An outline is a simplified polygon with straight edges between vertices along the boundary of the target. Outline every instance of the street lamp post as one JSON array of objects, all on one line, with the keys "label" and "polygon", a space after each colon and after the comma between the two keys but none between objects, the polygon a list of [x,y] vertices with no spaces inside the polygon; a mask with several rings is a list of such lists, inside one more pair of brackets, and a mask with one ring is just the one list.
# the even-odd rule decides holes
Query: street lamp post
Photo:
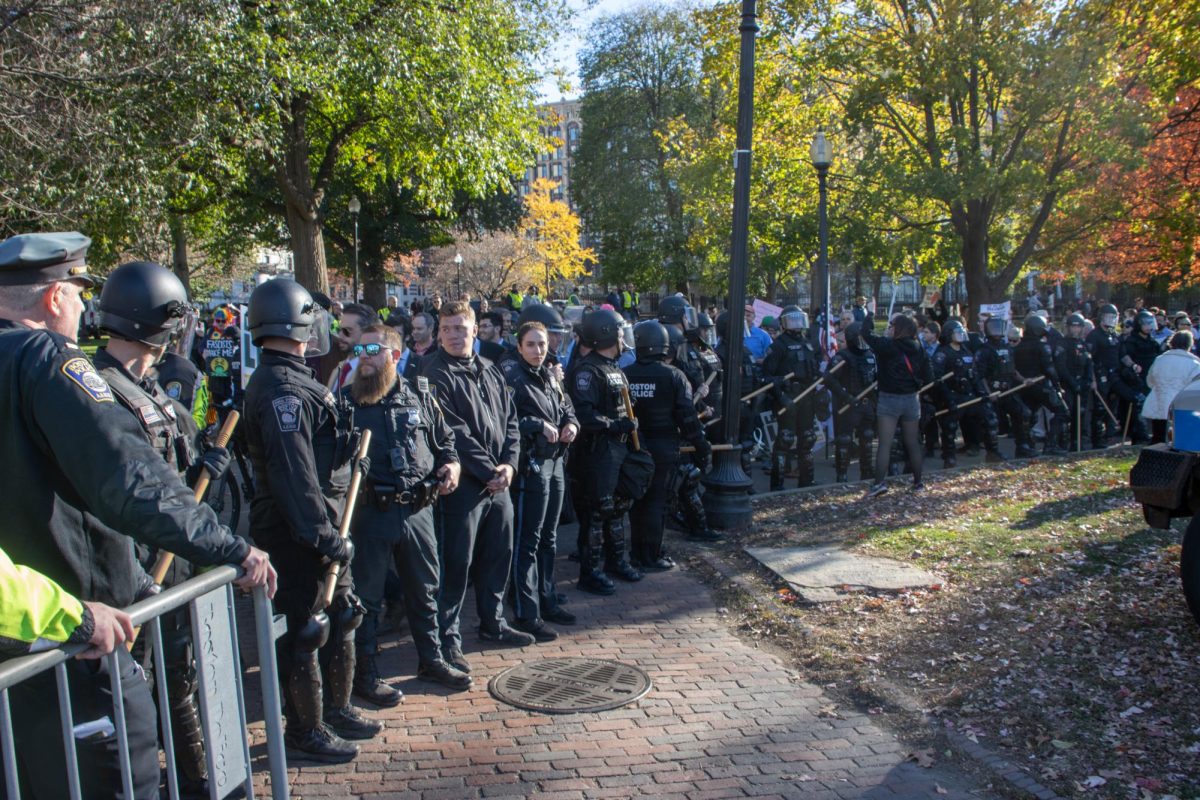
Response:
[{"label": "street lamp post", "polygon": [[727,357],[723,391],[724,395],[723,413],[727,440],[731,448],[716,452],[713,468],[703,481],[706,490],[703,500],[710,524],[727,529],[747,527],[753,518],[748,495],[753,483],[741,466],[740,422],[741,416],[741,367],[744,348],[743,327],[746,284],[753,120],[755,39],[758,29],[755,0],[742,0],[737,122],[734,166],[735,170],[729,287],[729,324],[727,329],[719,332],[726,342]]},{"label": "street lamp post", "polygon": [[827,247],[828,241],[827,206],[827,174],[832,162],[832,148],[823,131],[818,131],[814,137],[810,150],[810,159],[818,174],[819,188],[819,242],[818,265],[820,300],[824,312],[823,335],[821,344],[827,354],[830,350],[833,332],[831,301],[831,283]]},{"label": "street lamp post", "polygon": [[463,261],[461,253],[456,252],[453,260],[456,265],[456,279],[457,299],[462,299],[462,294],[461,268]]},{"label": "street lamp post", "polygon": [[359,302],[359,237],[358,226],[359,214],[362,208],[361,202],[356,196],[352,196],[348,204],[348,209],[354,220],[354,266],[353,285],[352,289],[353,293],[353,302]]}]

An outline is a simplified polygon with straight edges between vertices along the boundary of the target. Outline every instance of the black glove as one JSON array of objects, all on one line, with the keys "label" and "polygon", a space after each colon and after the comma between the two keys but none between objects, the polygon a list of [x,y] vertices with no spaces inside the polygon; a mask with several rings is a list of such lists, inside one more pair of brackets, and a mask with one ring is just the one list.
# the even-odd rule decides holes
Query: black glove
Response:
[{"label": "black glove", "polygon": [[365,455],[357,460],[356,469],[362,474],[364,478],[369,474],[371,463],[369,456]]},{"label": "black glove", "polygon": [[695,449],[694,458],[694,462],[702,472],[706,473],[712,468],[712,455],[713,449],[711,444],[705,439],[700,439],[694,443]]},{"label": "black glove", "polygon": [[618,434],[630,434],[638,429],[638,420],[630,418],[621,418],[615,421],[613,428]]},{"label": "black glove", "polygon": [[346,565],[352,561],[354,553],[353,541],[348,537],[344,538],[335,534],[330,537],[322,537],[318,550],[324,556],[333,562],[337,562]]},{"label": "black glove", "polygon": [[217,482],[226,474],[231,462],[231,455],[225,447],[214,446],[205,451],[202,457],[202,464],[204,469],[209,475],[211,482]]},{"label": "black glove", "polygon": [[957,415],[959,411],[959,404],[954,400],[952,399],[948,401],[947,407],[951,415]]}]

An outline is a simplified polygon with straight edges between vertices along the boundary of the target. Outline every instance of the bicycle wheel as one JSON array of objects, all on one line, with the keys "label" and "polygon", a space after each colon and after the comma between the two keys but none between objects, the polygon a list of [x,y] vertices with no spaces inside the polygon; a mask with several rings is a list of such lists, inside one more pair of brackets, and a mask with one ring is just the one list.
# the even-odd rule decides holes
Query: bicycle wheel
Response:
[{"label": "bicycle wheel", "polygon": [[241,509],[241,497],[232,468],[226,472],[219,482],[210,484],[204,498],[204,502],[213,508],[219,520],[236,533]]}]

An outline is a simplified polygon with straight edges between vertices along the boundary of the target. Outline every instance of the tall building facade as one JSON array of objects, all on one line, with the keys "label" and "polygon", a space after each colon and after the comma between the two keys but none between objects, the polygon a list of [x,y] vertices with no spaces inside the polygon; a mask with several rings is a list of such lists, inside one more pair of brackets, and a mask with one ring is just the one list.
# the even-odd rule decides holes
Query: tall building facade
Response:
[{"label": "tall building facade", "polygon": [[554,149],[539,154],[536,163],[528,169],[518,185],[518,191],[521,197],[525,197],[535,179],[546,178],[557,182],[558,186],[552,193],[553,198],[567,203],[573,211],[577,211],[577,205],[571,194],[571,174],[573,170],[575,150],[578,146],[581,132],[580,101],[560,101],[539,106],[538,111],[541,122],[541,130],[544,135],[557,141]]}]

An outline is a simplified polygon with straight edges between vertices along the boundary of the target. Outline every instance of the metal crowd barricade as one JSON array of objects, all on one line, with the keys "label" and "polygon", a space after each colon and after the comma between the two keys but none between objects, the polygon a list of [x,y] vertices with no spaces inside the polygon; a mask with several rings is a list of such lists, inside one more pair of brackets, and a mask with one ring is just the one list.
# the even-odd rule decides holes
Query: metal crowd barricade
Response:
[{"label": "metal crowd barricade", "polygon": [[[253,800],[252,774],[232,583],[242,572],[233,566],[218,567],[127,608],[135,626],[142,626],[153,660],[163,750],[167,764],[166,781],[171,800],[180,798],[166,685],[166,673],[160,616],[185,605],[189,607],[210,798],[220,800],[239,787]],[[86,647],[82,645],[19,657],[0,664],[0,745],[8,799],[20,798],[9,688],[49,669],[55,669],[70,798],[81,798],[80,776],[75,746],[76,726],[71,710],[66,662]],[[278,678],[274,641],[282,631],[283,619],[276,620],[264,587],[254,589],[253,601],[272,798],[286,800],[289,796]],[[133,797],[133,784],[117,653],[107,655],[124,796]]]}]

